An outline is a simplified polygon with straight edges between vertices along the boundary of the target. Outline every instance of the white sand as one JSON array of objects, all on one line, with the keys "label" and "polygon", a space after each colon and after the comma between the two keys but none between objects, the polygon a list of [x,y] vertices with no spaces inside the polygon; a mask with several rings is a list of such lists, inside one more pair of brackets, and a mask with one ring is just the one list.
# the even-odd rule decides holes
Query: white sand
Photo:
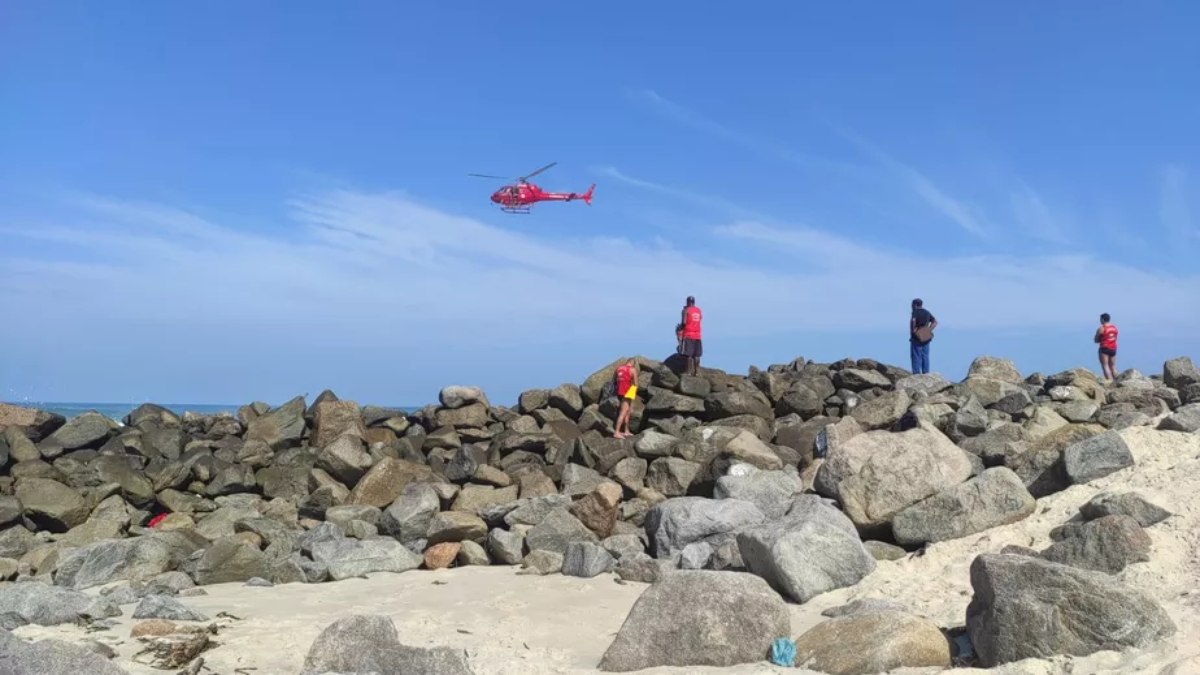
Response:
[{"label": "white sand", "polygon": [[[516,575],[514,568],[494,567],[388,574],[319,585],[292,584],[273,588],[249,588],[237,583],[206,587],[210,595],[181,600],[214,618],[223,610],[243,619],[227,622],[216,639],[221,645],[203,654],[210,672],[232,675],[237,668],[253,667],[247,675],[294,675],[299,672],[307,649],[322,627],[350,613],[381,613],[394,618],[403,642],[419,645],[443,645],[467,648],[478,675],[522,675],[595,672],[595,667],[644,585],[616,583],[612,574],[586,580],[553,575],[546,577]],[[1049,544],[1049,530],[1076,515],[1078,507],[1101,490],[1135,490],[1176,515],[1148,529],[1154,544],[1150,562],[1131,565],[1119,576],[1160,600],[1180,629],[1174,638],[1147,651],[1023,662],[993,671],[1004,673],[1140,673],[1168,675],[1200,674],[1200,437],[1133,429],[1123,432],[1134,451],[1138,465],[1085,486],[1078,486],[1039,501],[1038,511],[1025,521],[962,539],[930,546],[923,555],[879,564],[877,571],[853,588],[827,593],[802,606],[791,606],[794,635],[823,620],[821,611],[862,597],[893,598],[944,627],[962,626],[971,593],[967,569],[974,556],[1013,544],[1042,548]],[[139,646],[127,636],[134,621],[125,616],[114,630],[90,634],[77,627],[24,627],[15,632],[25,638],[98,639],[116,648],[120,664],[134,674],[165,673],[131,661]],[[800,673],[763,664],[724,669],[700,668],[652,669],[645,673]],[[131,615],[133,604],[122,608]],[[984,671],[961,669],[957,673]]]}]

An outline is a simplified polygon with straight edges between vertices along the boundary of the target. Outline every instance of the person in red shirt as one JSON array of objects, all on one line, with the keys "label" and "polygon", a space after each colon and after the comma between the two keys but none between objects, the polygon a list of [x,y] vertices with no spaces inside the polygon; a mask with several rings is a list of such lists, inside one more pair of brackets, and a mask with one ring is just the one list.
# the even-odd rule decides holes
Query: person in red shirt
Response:
[{"label": "person in red shirt", "polygon": [[1115,360],[1117,351],[1118,328],[1111,321],[1109,313],[1103,313],[1100,317],[1101,324],[1094,336],[1094,340],[1099,346],[1099,358],[1105,380],[1111,382],[1115,380],[1116,374]]},{"label": "person in red shirt", "polygon": [[636,398],[638,385],[638,369],[633,359],[631,358],[617,368],[614,376],[616,380],[616,393],[620,400],[620,406],[615,429],[615,438],[625,438],[632,435],[630,428],[630,420],[633,402]]},{"label": "person in red shirt", "polygon": [[702,354],[702,333],[701,329],[702,311],[696,304],[694,296],[688,296],[681,315],[681,322],[677,329],[678,352],[687,358],[687,373],[694,376],[698,374],[700,358]]}]

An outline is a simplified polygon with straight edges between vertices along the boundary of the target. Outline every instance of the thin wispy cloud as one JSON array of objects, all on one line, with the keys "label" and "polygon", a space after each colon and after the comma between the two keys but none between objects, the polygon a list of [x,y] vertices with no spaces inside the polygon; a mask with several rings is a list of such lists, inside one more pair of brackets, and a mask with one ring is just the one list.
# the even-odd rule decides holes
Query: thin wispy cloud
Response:
[{"label": "thin wispy cloud", "polygon": [[1033,236],[1044,241],[1059,244],[1070,243],[1061,217],[1051,211],[1039,193],[1021,180],[1011,196],[1011,204],[1014,217],[1024,230]]},{"label": "thin wispy cloud", "polygon": [[840,135],[857,147],[860,151],[900,179],[921,199],[933,209],[968,233],[977,237],[986,237],[990,232],[972,207],[949,194],[931,179],[916,168],[897,159],[877,145],[863,136],[840,125],[833,125]]},{"label": "thin wispy cloud", "polygon": [[626,92],[629,98],[662,117],[718,139],[726,141],[760,155],[785,162],[797,168],[808,170],[812,169],[844,171],[855,168],[852,162],[797,151],[780,142],[756,136],[717,121],[665,97],[651,89],[639,89]]},{"label": "thin wispy cloud", "polygon": [[592,168],[593,172],[627,185],[647,191],[671,197],[698,206],[710,209],[714,209],[728,217],[735,218],[749,218],[763,220],[772,220],[768,215],[744,207],[719,196],[668,185],[629,175],[612,166],[598,166]]}]

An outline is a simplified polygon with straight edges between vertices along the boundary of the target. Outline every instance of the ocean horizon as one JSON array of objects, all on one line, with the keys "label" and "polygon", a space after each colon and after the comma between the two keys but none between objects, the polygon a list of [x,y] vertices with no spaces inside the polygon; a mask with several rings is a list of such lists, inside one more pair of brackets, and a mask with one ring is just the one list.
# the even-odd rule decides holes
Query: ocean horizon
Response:
[{"label": "ocean horizon", "polygon": [[[120,423],[133,410],[139,406],[149,402],[124,403],[110,402],[52,402],[30,401],[4,401],[11,405],[36,409],[57,414],[69,419],[87,412],[97,412]],[[155,403],[180,416],[189,412],[202,415],[211,415],[223,413],[236,414],[237,410],[245,404],[209,404],[187,403]],[[409,412],[422,406],[382,406]]]}]

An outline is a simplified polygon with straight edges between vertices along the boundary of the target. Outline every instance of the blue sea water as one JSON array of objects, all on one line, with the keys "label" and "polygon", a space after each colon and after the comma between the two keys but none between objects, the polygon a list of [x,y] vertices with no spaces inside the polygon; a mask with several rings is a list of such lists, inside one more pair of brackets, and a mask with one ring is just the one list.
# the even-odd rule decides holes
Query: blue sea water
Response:
[{"label": "blue sea water", "polygon": [[[26,402],[13,402],[16,405],[34,408],[58,414],[68,419],[89,411],[97,412],[119,422],[130,412],[141,404],[137,403],[64,402]],[[235,413],[240,405],[208,404],[159,404],[179,415],[189,412],[200,414],[214,414],[224,412]]]}]

